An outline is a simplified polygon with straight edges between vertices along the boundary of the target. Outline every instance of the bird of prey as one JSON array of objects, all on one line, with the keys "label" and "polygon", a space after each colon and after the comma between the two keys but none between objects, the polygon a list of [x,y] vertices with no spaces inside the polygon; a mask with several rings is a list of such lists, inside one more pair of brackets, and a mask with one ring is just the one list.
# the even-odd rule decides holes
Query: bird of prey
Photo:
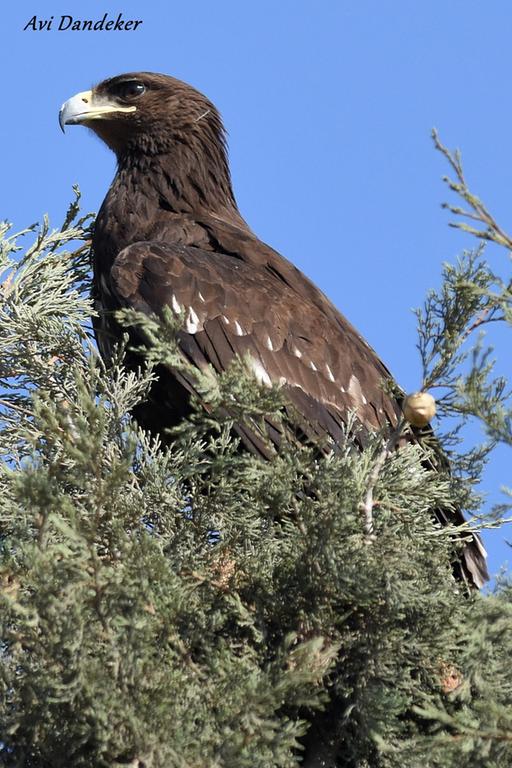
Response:
[{"label": "bird of prey", "polygon": [[[291,407],[289,417],[308,439],[342,441],[349,414],[354,413],[363,432],[396,425],[401,413],[399,401],[381,385],[391,375],[372,349],[328,299],[298,268],[256,237],[239,212],[232,188],[223,126],[218,110],[206,97],[187,84],[166,75],[138,71],[106,79],[91,90],[78,93],[61,106],[60,125],[81,124],[93,130],[117,156],[117,172],[96,219],[93,241],[94,292],[98,311],[96,333],[100,351],[105,358],[122,332],[114,317],[116,310],[128,307],[150,315],[160,315],[166,306],[185,319],[178,341],[182,356],[200,370],[225,371],[236,357],[246,360],[256,378],[265,385],[280,384]],[[188,413],[191,395],[196,393],[196,381],[181,370],[163,369],[147,403],[135,413],[142,425],[156,432],[177,423]],[[270,459],[269,441],[278,446],[282,432],[269,422],[266,438],[241,423],[235,426],[245,448]],[[464,547],[463,567],[472,582],[479,587],[486,578],[485,555],[477,536]],[[460,512],[452,513],[451,523],[464,520]]]}]

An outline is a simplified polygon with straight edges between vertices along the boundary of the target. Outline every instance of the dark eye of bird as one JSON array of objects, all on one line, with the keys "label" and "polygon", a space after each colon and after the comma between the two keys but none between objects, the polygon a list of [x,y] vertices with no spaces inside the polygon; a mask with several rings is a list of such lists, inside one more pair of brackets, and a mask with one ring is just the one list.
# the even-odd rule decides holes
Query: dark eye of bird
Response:
[{"label": "dark eye of bird", "polygon": [[117,97],[123,99],[132,99],[140,96],[146,91],[144,84],[138,81],[127,81],[116,84],[111,89],[112,93]]}]

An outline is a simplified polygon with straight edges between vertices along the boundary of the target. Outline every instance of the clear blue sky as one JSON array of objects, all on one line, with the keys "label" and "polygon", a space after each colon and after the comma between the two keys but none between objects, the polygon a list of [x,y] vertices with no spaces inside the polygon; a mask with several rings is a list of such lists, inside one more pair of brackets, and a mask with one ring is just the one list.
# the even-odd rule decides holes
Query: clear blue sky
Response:
[{"label": "clear blue sky", "polygon": [[[510,76],[511,3],[507,0],[432,0],[428,2],[364,0],[251,0],[198,0],[158,2],[33,2],[21,1],[3,4],[1,19],[2,117],[0,128],[3,156],[0,214],[20,228],[48,213],[57,224],[70,200],[72,183],[80,183],[85,209],[97,210],[114,173],[114,159],[98,140],[79,127],[62,136],[56,118],[61,102],[105,77],[139,69],[168,73],[187,81],[206,93],[219,106],[228,129],[233,179],[241,211],[256,233],[307,272],[369,340],[407,391],[418,387],[420,371],[412,307],[420,306],[428,289],[439,284],[441,264],[471,244],[468,238],[448,228],[440,203],[446,196],[440,178],[447,168],[431,146],[430,129],[436,125],[445,144],[462,148],[468,178],[505,227],[512,230],[512,168]],[[136,32],[76,32],[55,30],[62,13],[78,19],[100,19],[105,14],[144,21]],[[499,484],[510,482],[511,452],[502,450],[493,458],[484,483],[492,501],[499,500]],[[485,535],[493,573],[508,559],[507,530]],[[52,31],[21,31],[35,13],[40,21],[54,16]],[[504,349],[499,365],[510,374],[512,367]],[[506,270],[506,253],[492,255]]]}]

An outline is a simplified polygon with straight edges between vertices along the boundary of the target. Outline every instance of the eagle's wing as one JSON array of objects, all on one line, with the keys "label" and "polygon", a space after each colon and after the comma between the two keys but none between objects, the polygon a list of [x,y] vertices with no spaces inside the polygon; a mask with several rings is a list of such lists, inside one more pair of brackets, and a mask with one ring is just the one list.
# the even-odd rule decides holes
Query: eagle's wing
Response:
[{"label": "eagle's wing", "polygon": [[[209,364],[218,372],[225,371],[236,355],[246,360],[259,381],[265,384],[278,383],[285,388],[286,396],[307,425],[306,432],[313,436],[340,439],[349,413],[354,411],[358,422],[366,428],[377,429],[396,422],[399,404],[383,390],[383,379],[390,375],[375,354],[340,314],[335,325],[321,310],[266,270],[258,269],[230,255],[200,249],[196,247],[145,242],[129,246],[119,254],[111,271],[112,290],[120,305],[133,308],[148,314],[160,314],[165,305],[185,315],[185,326],[180,338],[181,351],[202,370]],[[193,391],[193,381],[181,381],[189,391]]]},{"label": "eagle's wing", "polygon": [[[301,419],[300,427],[311,438],[342,440],[349,413],[354,412],[363,430],[375,430],[398,423],[400,405],[381,385],[390,374],[374,352],[347,321],[328,303],[327,313],[322,311],[322,293],[317,301],[311,302],[311,282],[306,297],[266,269],[259,269],[231,255],[201,249],[193,246],[169,245],[156,242],[142,242],[129,246],[120,252],[111,271],[109,290],[120,305],[158,316],[166,305],[185,317],[185,327],[179,338],[180,347],[185,357],[203,370],[210,365],[218,372],[224,372],[236,356],[247,359],[255,376],[264,384],[279,383]],[[183,393],[196,393],[194,379],[181,371],[172,371],[172,376],[162,377],[154,389],[149,419],[144,413],[144,424],[156,420],[156,427],[165,427],[165,418],[173,408],[185,407]],[[462,569],[480,587],[487,579],[485,556],[479,537],[475,534],[464,548]],[[237,424],[237,431],[247,448],[268,458],[268,447],[265,439],[247,426]],[[458,525],[465,521],[460,510],[435,510],[439,520]],[[267,421],[267,436],[278,445],[280,437],[279,427]]]}]

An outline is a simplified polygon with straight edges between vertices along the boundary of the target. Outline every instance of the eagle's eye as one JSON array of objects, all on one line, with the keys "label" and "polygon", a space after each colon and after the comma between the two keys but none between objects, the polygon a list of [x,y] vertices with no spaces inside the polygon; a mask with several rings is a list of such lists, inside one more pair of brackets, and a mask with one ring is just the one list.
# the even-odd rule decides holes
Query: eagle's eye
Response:
[{"label": "eagle's eye", "polygon": [[144,83],[134,80],[126,81],[113,85],[110,89],[114,96],[124,100],[128,100],[139,97],[144,93],[146,89]]}]

